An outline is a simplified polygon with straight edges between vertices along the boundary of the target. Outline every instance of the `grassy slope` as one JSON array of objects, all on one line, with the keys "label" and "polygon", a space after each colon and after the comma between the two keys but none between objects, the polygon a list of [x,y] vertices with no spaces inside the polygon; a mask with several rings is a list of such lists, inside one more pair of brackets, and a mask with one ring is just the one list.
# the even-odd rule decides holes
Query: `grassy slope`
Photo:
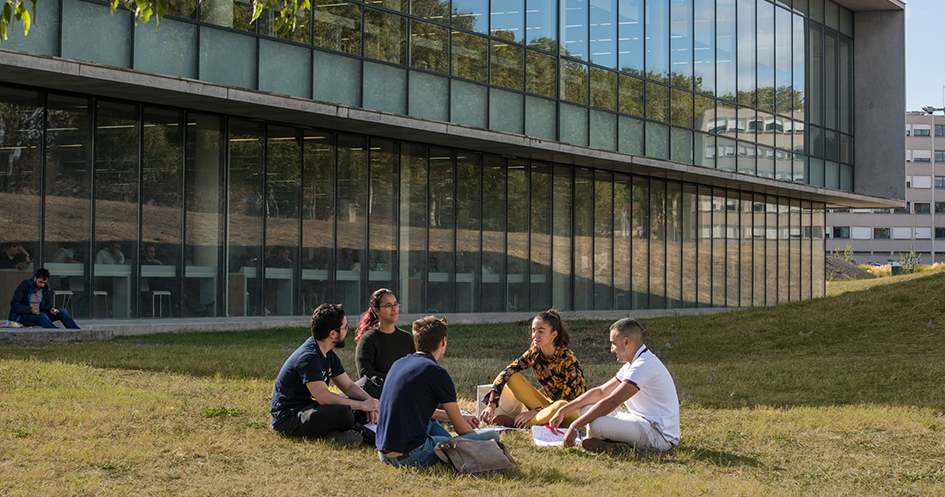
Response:
[{"label": "grassy slope", "polygon": [[[371,449],[342,447],[325,442],[285,440],[267,430],[271,383],[282,361],[306,336],[305,329],[125,337],[107,343],[37,348],[0,347],[0,495],[201,494],[297,494],[318,488],[320,493],[354,495],[400,492],[419,494],[477,492],[527,495],[572,492],[743,495],[879,494],[938,495],[945,493],[945,416],[945,390],[940,381],[945,355],[942,338],[945,273],[884,279],[837,296],[765,310],[658,319],[647,323],[652,343],[669,362],[683,395],[683,440],[675,457],[665,461],[535,449],[523,433],[503,434],[523,471],[497,479],[473,480],[452,477],[445,469],[400,471],[377,464]],[[474,385],[487,382],[527,344],[527,326],[523,324],[453,326],[444,365],[452,372],[465,408],[472,410]],[[572,345],[592,385],[610,377],[618,367],[606,347],[606,323],[571,320]],[[234,408],[230,416],[204,417],[206,408]],[[353,345],[341,351],[343,363],[353,368]]]}]

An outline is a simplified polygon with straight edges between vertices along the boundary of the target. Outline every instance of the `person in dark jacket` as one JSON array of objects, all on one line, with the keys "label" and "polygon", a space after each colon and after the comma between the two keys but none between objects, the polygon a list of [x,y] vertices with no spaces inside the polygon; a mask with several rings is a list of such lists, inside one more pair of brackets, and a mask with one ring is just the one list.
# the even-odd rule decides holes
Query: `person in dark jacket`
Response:
[{"label": "person in dark jacket", "polygon": [[53,307],[46,284],[49,278],[49,270],[40,267],[32,277],[25,280],[18,286],[14,293],[10,303],[11,309],[8,320],[18,322],[24,326],[41,326],[45,328],[57,328],[52,322],[60,319],[66,328],[79,329],[75,322],[66,310]]}]

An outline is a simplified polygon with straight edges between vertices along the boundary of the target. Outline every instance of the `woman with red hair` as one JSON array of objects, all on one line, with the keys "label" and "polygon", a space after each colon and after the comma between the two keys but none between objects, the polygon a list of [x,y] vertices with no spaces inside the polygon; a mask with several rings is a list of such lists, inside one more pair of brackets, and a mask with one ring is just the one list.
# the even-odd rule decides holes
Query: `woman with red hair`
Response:
[{"label": "woman with red hair", "polygon": [[374,292],[369,299],[368,310],[361,315],[355,336],[356,346],[356,362],[360,378],[356,383],[366,392],[374,398],[380,398],[384,380],[392,364],[397,360],[416,351],[412,334],[399,329],[395,325],[399,317],[400,305],[395,296],[389,289],[381,288]]}]

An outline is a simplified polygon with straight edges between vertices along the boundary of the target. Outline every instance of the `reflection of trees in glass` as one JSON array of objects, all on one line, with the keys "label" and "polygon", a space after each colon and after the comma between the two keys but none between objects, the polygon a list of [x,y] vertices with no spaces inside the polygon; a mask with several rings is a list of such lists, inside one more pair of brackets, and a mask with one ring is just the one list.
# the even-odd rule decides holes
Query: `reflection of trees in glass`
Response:
[{"label": "reflection of trees in glass", "polygon": [[452,37],[452,47],[451,51],[453,75],[463,78],[485,83],[487,81],[488,73],[488,38],[458,31],[454,31]]},{"label": "reflection of trees in glass", "polygon": [[361,51],[361,8],[357,5],[341,0],[324,0],[314,3],[313,8],[314,45],[351,54],[360,55]]},{"label": "reflection of trees in glass", "polygon": [[31,92],[25,99],[20,95],[8,96],[13,90],[0,87],[0,91],[6,94],[1,98],[7,102],[0,102],[0,162],[5,172],[0,177],[0,191],[11,193],[29,193],[38,192],[40,177],[38,173],[41,160],[41,150],[43,108],[37,105],[37,96]]},{"label": "reflection of trees in glass", "polygon": [[[532,50],[526,50],[526,91],[548,97],[554,98],[556,90],[557,58],[553,55]],[[533,40],[529,43],[529,47],[544,50],[553,50],[556,42],[548,37]]]},{"label": "reflection of trees in glass", "polygon": [[[524,77],[523,64],[523,48],[498,40],[491,40],[491,83],[496,85],[518,90],[522,90]],[[508,32],[503,32],[499,34],[504,34]]]},{"label": "reflection of trees in glass", "polygon": [[364,19],[364,56],[384,61],[401,64],[406,63],[406,42],[407,22],[405,17],[375,9],[365,8]]},{"label": "reflection of trees in glass", "polygon": [[608,110],[615,111],[617,102],[617,74],[611,71],[595,67],[591,67],[590,73],[591,81],[591,105],[597,107]]},{"label": "reflection of trees in glass", "polygon": [[447,54],[449,43],[449,32],[447,27],[421,21],[411,20],[411,29],[410,66],[442,73],[447,73],[449,69]]},{"label": "reflection of trees in glass", "polygon": [[568,59],[561,59],[562,63],[561,72],[561,78],[560,95],[563,100],[586,105],[587,103],[588,84],[587,80],[588,72],[588,66],[580,62]]}]

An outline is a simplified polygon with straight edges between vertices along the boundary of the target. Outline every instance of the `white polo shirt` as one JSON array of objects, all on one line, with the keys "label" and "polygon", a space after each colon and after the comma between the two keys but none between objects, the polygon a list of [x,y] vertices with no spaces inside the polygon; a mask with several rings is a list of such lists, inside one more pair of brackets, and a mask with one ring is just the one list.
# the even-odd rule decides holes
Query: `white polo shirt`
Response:
[{"label": "white polo shirt", "polygon": [[679,444],[680,436],[679,403],[675,387],[671,376],[663,363],[644,345],[637,352],[632,361],[623,365],[616,375],[616,380],[633,384],[640,390],[624,403],[630,412],[635,413],[654,424],[667,441],[675,445]]}]

